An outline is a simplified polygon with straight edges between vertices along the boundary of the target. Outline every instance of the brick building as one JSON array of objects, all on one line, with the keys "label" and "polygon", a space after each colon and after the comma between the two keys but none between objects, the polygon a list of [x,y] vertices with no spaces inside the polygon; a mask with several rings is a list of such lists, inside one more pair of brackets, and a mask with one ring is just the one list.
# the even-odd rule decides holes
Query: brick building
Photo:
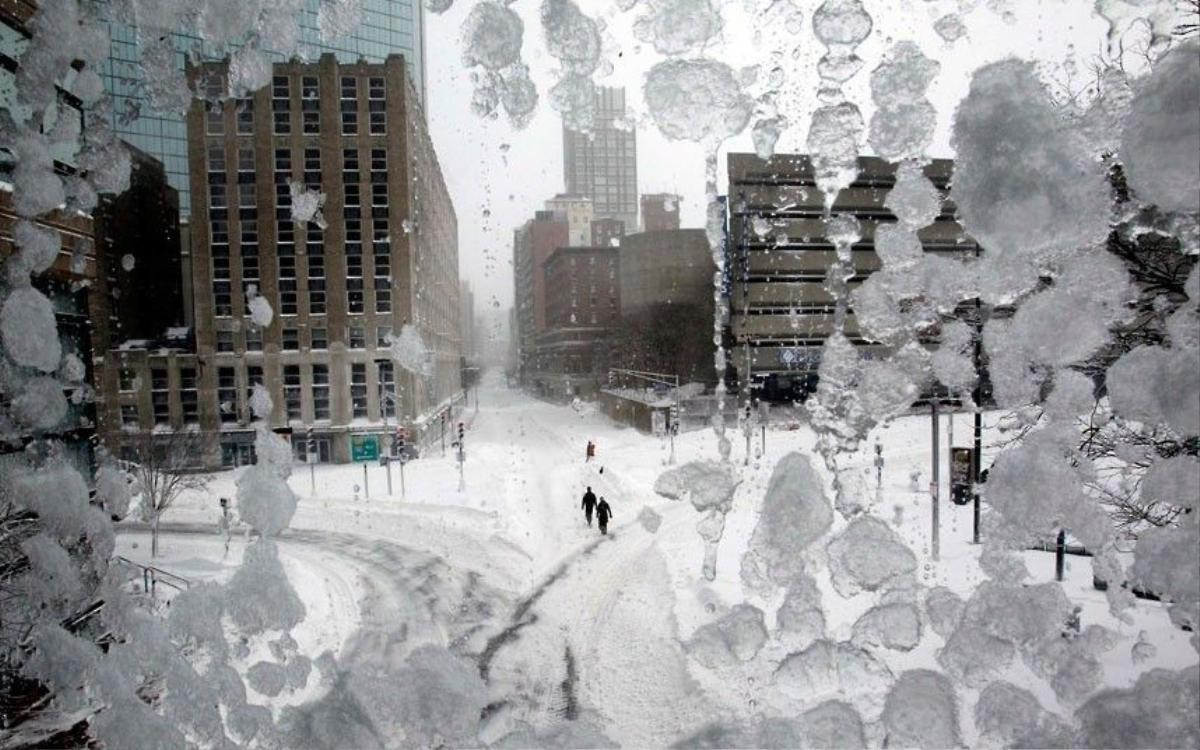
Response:
[{"label": "brick building", "polygon": [[596,375],[607,365],[602,348],[620,317],[619,250],[612,247],[568,247],[557,248],[543,263],[547,291],[545,301],[546,329],[537,339],[538,371],[560,375]]},{"label": "brick building", "polygon": [[[386,452],[397,422],[416,432],[459,397],[461,336],[456,219],[403,57],[393,55],[380,63],[340,64],[332,54],[316,62],[274,64],[272,84],[244,99],[221,104],[196,100],[187,115],[192,201],[189,229],[195,323],[194,350],[187,340],[127,342],[114,373],[121,420],[198,431],[207,437],[203,465],[237,465],[251,458],[253,438],[248,398],[256,382],[265,385],[273,400],[270,426],[291,434],[299,457],[310,437],[321,460],[349,461],[352,443],[370,441]],[[293,218],[293,190],[320,191],[328,226]],[[226,62],[193,67],[188,74],[199,90],[223,91]],[[388,341],[410,324],[424,351],[393,357]],[[269,325],[259,327],[249,314],[248,303],[255,293],[267,299],[274,313]],[[149,384],[148,393],[122,385]]]},{"label": "brick building", "polygon": [[659,194],[643,194],[640,200],[643,231],[647,232],[676,230],[680,229],[680,196],[673,194],[661,193]]},{"label": "brick building", "polygon": [[538,368],[536,353],[537,336],[546,329],[546,286],[544,274],[544,262],[556,248],[568,245],[569,227],[567,220],[549,211],[538,211],[533,218],[514,231],[514,299],[516,328],[514,332],[517,349],[517,371],[522,383],[529,383],[529,378]]}]

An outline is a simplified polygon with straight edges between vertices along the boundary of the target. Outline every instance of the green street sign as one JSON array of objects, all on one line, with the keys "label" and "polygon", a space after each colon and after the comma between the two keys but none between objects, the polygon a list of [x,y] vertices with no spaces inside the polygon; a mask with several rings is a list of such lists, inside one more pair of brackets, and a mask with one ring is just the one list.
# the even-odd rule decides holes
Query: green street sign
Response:
[{"label": "green street sign", "polygon": [[377,437],[373,435],[362,435],[360,436],[351,436],[351,445],[352,461],[377,461],[379,454],[379,446]]}]

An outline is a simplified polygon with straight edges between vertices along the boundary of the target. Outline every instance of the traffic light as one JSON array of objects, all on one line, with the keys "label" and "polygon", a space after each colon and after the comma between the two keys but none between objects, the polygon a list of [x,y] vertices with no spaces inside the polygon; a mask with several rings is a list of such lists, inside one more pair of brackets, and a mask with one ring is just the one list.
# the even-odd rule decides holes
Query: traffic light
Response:
[{"label": "traffic light", "polygon": [[463,440],[465,427],[463,422],[459,420],[457,430],[458,441],[461,443]]},{"label": "traffic light", "polygon": [[405,427],[402,426],[397,428],[396,435],[397,452],[401,455],[403,455],[407,440],[407,432]]}]

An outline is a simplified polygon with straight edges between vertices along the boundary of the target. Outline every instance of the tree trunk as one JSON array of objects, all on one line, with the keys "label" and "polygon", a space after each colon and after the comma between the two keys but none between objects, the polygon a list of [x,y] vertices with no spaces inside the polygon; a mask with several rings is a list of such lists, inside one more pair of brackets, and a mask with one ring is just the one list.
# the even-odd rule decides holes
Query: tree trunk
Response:
[{"label": "tree trunk", "polygon": [[152,558],[156,558],[158,552],[159,530],[159,524],[160,514],[155,513],[152,527]]}]

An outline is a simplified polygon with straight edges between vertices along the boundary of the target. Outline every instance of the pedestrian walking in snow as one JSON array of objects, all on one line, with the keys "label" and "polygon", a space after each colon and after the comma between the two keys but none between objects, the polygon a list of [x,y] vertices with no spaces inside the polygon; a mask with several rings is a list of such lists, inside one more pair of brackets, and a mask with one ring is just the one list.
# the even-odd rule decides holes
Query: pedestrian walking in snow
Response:
[{"label": "pedestrian walking in snow", "polygon": [[592,487],[588,486],[582,498],[582,509],[584,510],[587,526],[590,527],[592,523],[592,516],[596,506],[597,500],[595,495],[592,491]]},{"label": "pedestrian walking in snow", "polygon": [[222,514],[219,520],[219,531],[225,535],[225,543],[224,548],[226,556],[228,553],[232,532],[229,502],[228,498],[222,497],[219,500]]},{"label": "pedestrian walking in snow", "polygon": [[877,479],[877,487],[882,487],[882,470],[884,465],[884,461],[882,453],[882,445],[878,441],[875,445],[875,454],[874,465],[876,469]]},{"label": "pedestrian walking in snow", "polygon": [[600,531],[603,535],[607,535],[607,528],[608,522],[612,515],[611,508],[605,499],[601,496],[598,503],[596,510],[597,519]]},{"label": "pedestrian walking in snow", "polygon": [[586,451],[585,462],[590,462],[595,456],[595,445],[590,439],[587,443]]}]

